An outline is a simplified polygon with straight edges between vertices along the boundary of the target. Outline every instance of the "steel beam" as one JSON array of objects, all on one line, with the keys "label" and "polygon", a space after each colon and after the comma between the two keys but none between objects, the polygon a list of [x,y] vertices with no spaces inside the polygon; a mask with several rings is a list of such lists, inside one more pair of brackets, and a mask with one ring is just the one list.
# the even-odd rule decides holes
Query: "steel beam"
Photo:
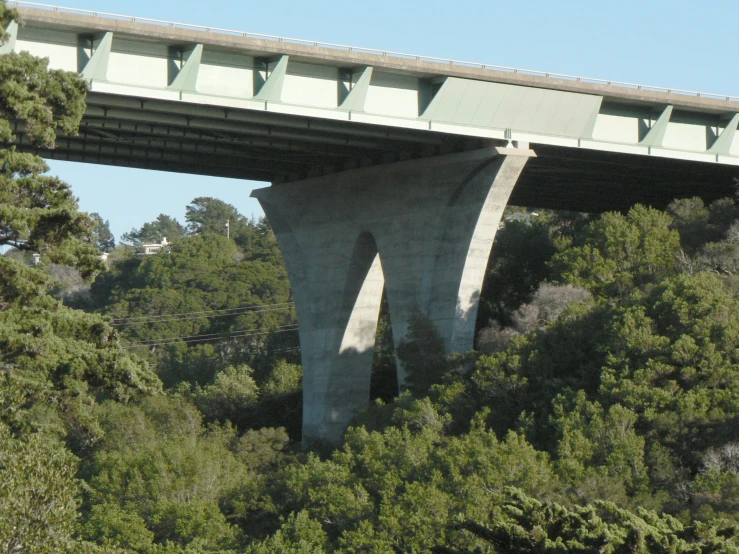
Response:
[{"label": "steel beam", "polygon": [[11,21],[5,29],[5,31],[8,35],[8,39],[4,43],[0,44],[0,55],[9,53],[14,51],[18,33],[18,23],[15,21]]},{"label": "steel beam", "polygon": [[739,123],[739,113],[734,115],[729,123],[714,143],[707,151],[711,153],[729,155]]},{"label": "steel beam", "polygon": [[254,97],[255,100],[259,100],[267,102],[277,102],[281,101],[282,90],[288,66],[289,56],[282,56],[270,74],[262,87]]},{"label": "steel beam", "polygon": [[192,51],[180,71],[177,75],[172,83],[168,88],[174,90],[181,92],[196,92],[198,75],[200,65],[203,51],[203,44],[197,44]]},{"label": "steel beam", "polygon": [[[171,116],[181,116],[183,121],[190,120],[196,117],[201,120],[208,119],[219,121],[238,122],[249,125],[264,125],[277,128],[281,127],[293,129],[310,130],[322,134],[327,133],[378,139],[384,143],[389,140],[417,144],[441,145],[454,141],[456,137],[426,131],[359,124],[355,122],[321,119],[270,113],[263,111],[228,109],[213,106],[195,105],[177,102],[160,100],[145,100],[92,93],[88,97],[88,116],[97,115],[102,116],[112,108],[123,108],[135,111],[157,112]],[[98,114],[90,110],[92,106],[103,110]]]},{"label": "steel beam", "polygon": [[94,51],[89,61],[81,72],[82,77],[90,81],[96,80],[107,81],[107,74],[113,37],[113,32],[106,32],[97,47]]},{"label": "steel beam", "polygon": [[347,96],[339,107],[339,109],[349,111],[362,112],[364,111],[365,103],[371,80],[373,71],[373,67],[365,67],[357,81],[352,87]]},{"label": "steel beam", "polygon": [[656,122],[652,126],[645,137],[640,141],[640,145],[651,147],[661,147],[673,109],[672,105],[666,106]]}]

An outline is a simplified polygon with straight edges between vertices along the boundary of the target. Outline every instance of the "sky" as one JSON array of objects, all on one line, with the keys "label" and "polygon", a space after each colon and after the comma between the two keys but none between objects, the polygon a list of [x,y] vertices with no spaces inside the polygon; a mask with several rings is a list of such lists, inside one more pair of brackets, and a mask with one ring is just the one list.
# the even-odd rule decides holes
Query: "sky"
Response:
[{"label": "sky", "polygon": [[[739,75],[735,62],[739,47],[739,35],[733,27],[739,19],[739,0],[713,0],[709,2],[678,0],[582,0],[455,0],[274,0],[256,2],[251,0],[125,0],[47,0],[56,5],[276,35],[530,69],[739,96]],[[50,162],[52,171],[71,184],[83,210],[102,214],[116,236],[164,213],[184,220],[185,205],[198,196],[213,196],[233,204],[246,216],[263,214],[257,202],[249,198],[250,190],[269,184],[63,162]]]}]

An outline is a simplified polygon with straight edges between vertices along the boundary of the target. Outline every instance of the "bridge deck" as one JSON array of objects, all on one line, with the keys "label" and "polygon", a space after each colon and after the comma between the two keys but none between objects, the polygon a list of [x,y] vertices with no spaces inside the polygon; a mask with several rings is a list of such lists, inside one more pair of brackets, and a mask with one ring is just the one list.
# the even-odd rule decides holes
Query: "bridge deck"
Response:
[{"label": "bridge deck", "polygon": [[[279,183],[412,158],[430,157],[512,141],[531,144],[539,155],[527,167],[510,201],[520,204],[594,211],[625,207],[637,201],[660,205],[673,197],[696,193],[711,199],[731,192],[739,168],[739,101],[730,97],[710,97],[634,88],[357,51],[158,25],[43,9],[21,8],[24,26],[11,30],[11,49],[49,57],[52,67],[81,72],[90,82],[89,106],[78,137],[61,136],[56,150],[39,152],[51,158],[259,180]],[[32,149],[19,126],[20,146]]]}]

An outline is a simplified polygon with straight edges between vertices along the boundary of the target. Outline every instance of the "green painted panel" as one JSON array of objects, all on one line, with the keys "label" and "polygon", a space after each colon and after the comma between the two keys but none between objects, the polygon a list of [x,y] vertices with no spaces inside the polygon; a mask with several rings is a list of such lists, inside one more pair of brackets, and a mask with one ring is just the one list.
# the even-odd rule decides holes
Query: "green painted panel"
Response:
[{"label": "green painted panel", "polygon": [[203,44],[197,44],[189,56],[187,60],[177,75],[172,83],[168,88],[174,90],[189,92],[196,92],[197,79],[203,51]]},{"label": "green painted panel", "polygon": [[458,106],[456,111],[450,119],[461,124],[469,125],[474,124],[475,116],[485,96],[487,88],[483,82],[479,82],[471,81],[465,93],[465,102],[461,102]]},{"label": "green painted panel", "polygon": [[486,87],[487,90],[484,96],[483,100],[476,113],[474,123],[484,127],[490,127],[497,112],[502,102],[505,95],[505,88],[501,87]]},{"label": "green painted panel", "polygon": [[441,122],[451,122],[458,106],[465,94],[468,86],[471,81],[448,78],[442,86],[422,116],[423,119],[429,119]]},{"label": "green painted panel", "polygon": [[5,30],[9,35],[8,40],[0,46],[0,55],[12,52],[14,51],[18,33],[18,25],[16,21],[11,21]]},{"label": "green painted panel", "polygon": [[492,121],[491,126],[495,128],[502,129],[511,128],[520,106],[524,99],[526,89],[521,87],[513,88],[507,86],[502,101]]},{"label": "green painted panel", "polygon": [[498,83],[484,82],[449,77],[420,119],[446,123],[503,129],[509,128],[515,131],[555,135],[578,138],[599,111],[602,97],[575,93]]},{"label": "green painted panel", "polygon": [[563,92],[555,112],[547,127],[547,132],[557,135],[568,136],[574,136],[565,134],[567,131],[575,111],[577,111],[580,104],[580,95],[575,95],[564,93]]},{"label": "green painted panel", "polygon": [[368,66],[364,68],[358,80],[352,87],[345,99],[339,107],[339,109],[352,111],[363,112],[365,107],[365,103],[372,77],[373,72],[373,68]]},{"label": "green painted panel", "polygon": [[666,130],[673,110],[673,106],[669,105],[665,107],[665,108],[659,118],[652,126],[640,144],[644,146],[651,146],[658,147],[662,145]]},{"label": "green painted panel", "polygon": [[564,136],[577,137],[582,137],[588,134],[588,129],[592,136],[592,130],[591,126],[594,125],[596,117],[599,112],[602,101],[601,97],[586,95],[581,95],[576,108],[572,112],[569,124],[563,134]]},{"label": "green painted panel", "polygon": [[281,101],[282,90],[286,74],[289,60],[289,56],[286,55],[281,57],[275,67],[258,93],[254,97],[255,100],[270,101],[277,102]]},{"label": "green painted panel", "polygon": [[708,151],[712,153],[729,155],[737,129],[739,125],[739,114],[735,114],[732,119]]},{"label": "green painted panel", "polygon": [[89,80],[99,80],[106,81],[109,61],[113,38],[113,32],[107,32],[104,36],[95,50],[92,56],[84,68],[81,73],[82,77]]},{"label": "green painted panel", "polygon": [[508,127],[518,130],[533,130],[534,124],[534,119],[540,105],[541,105],[546,92],[544,89],[528,88],[524,93],[512,123]]},{"label": "green painted panel", "polygon": [[543,133],[548,130],[560,104],[563,98],[563,93],[558,94],[544,94],[537,108],[530,125],[530,132]]}]

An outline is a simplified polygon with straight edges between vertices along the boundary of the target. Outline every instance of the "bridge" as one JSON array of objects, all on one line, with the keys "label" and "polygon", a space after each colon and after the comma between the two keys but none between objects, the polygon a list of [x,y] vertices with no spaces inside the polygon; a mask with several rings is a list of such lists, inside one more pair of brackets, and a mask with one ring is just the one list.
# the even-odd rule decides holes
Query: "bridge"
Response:
[{"label": "bridge", "polygon": [[414,314],[423,313],[436,324],[449,352],[471,349],[480,288],[499,221],[506,204],[586,211],[624,209],[636,202],[662,206],[675,197],[698,195],[709,201],[731,193],[739,168],[739,97],[622,83],[262,35],[237,31],[13,1],[23,20],[8,27],[10,38],[0,53],[25,51],[48,58],[52,68],[78,72],[89,81],[88,106],[78,136],[59,135],[55,150],[37,150],[17,123],[18,147],[48,158],[257,180],[273,185],[254,191],[274,229],[286,261],[299,319],[304,373],[304,439],[337,439],[368,398],[371,361],[382,291],[386,290],[396,346],[403,340]]}]

